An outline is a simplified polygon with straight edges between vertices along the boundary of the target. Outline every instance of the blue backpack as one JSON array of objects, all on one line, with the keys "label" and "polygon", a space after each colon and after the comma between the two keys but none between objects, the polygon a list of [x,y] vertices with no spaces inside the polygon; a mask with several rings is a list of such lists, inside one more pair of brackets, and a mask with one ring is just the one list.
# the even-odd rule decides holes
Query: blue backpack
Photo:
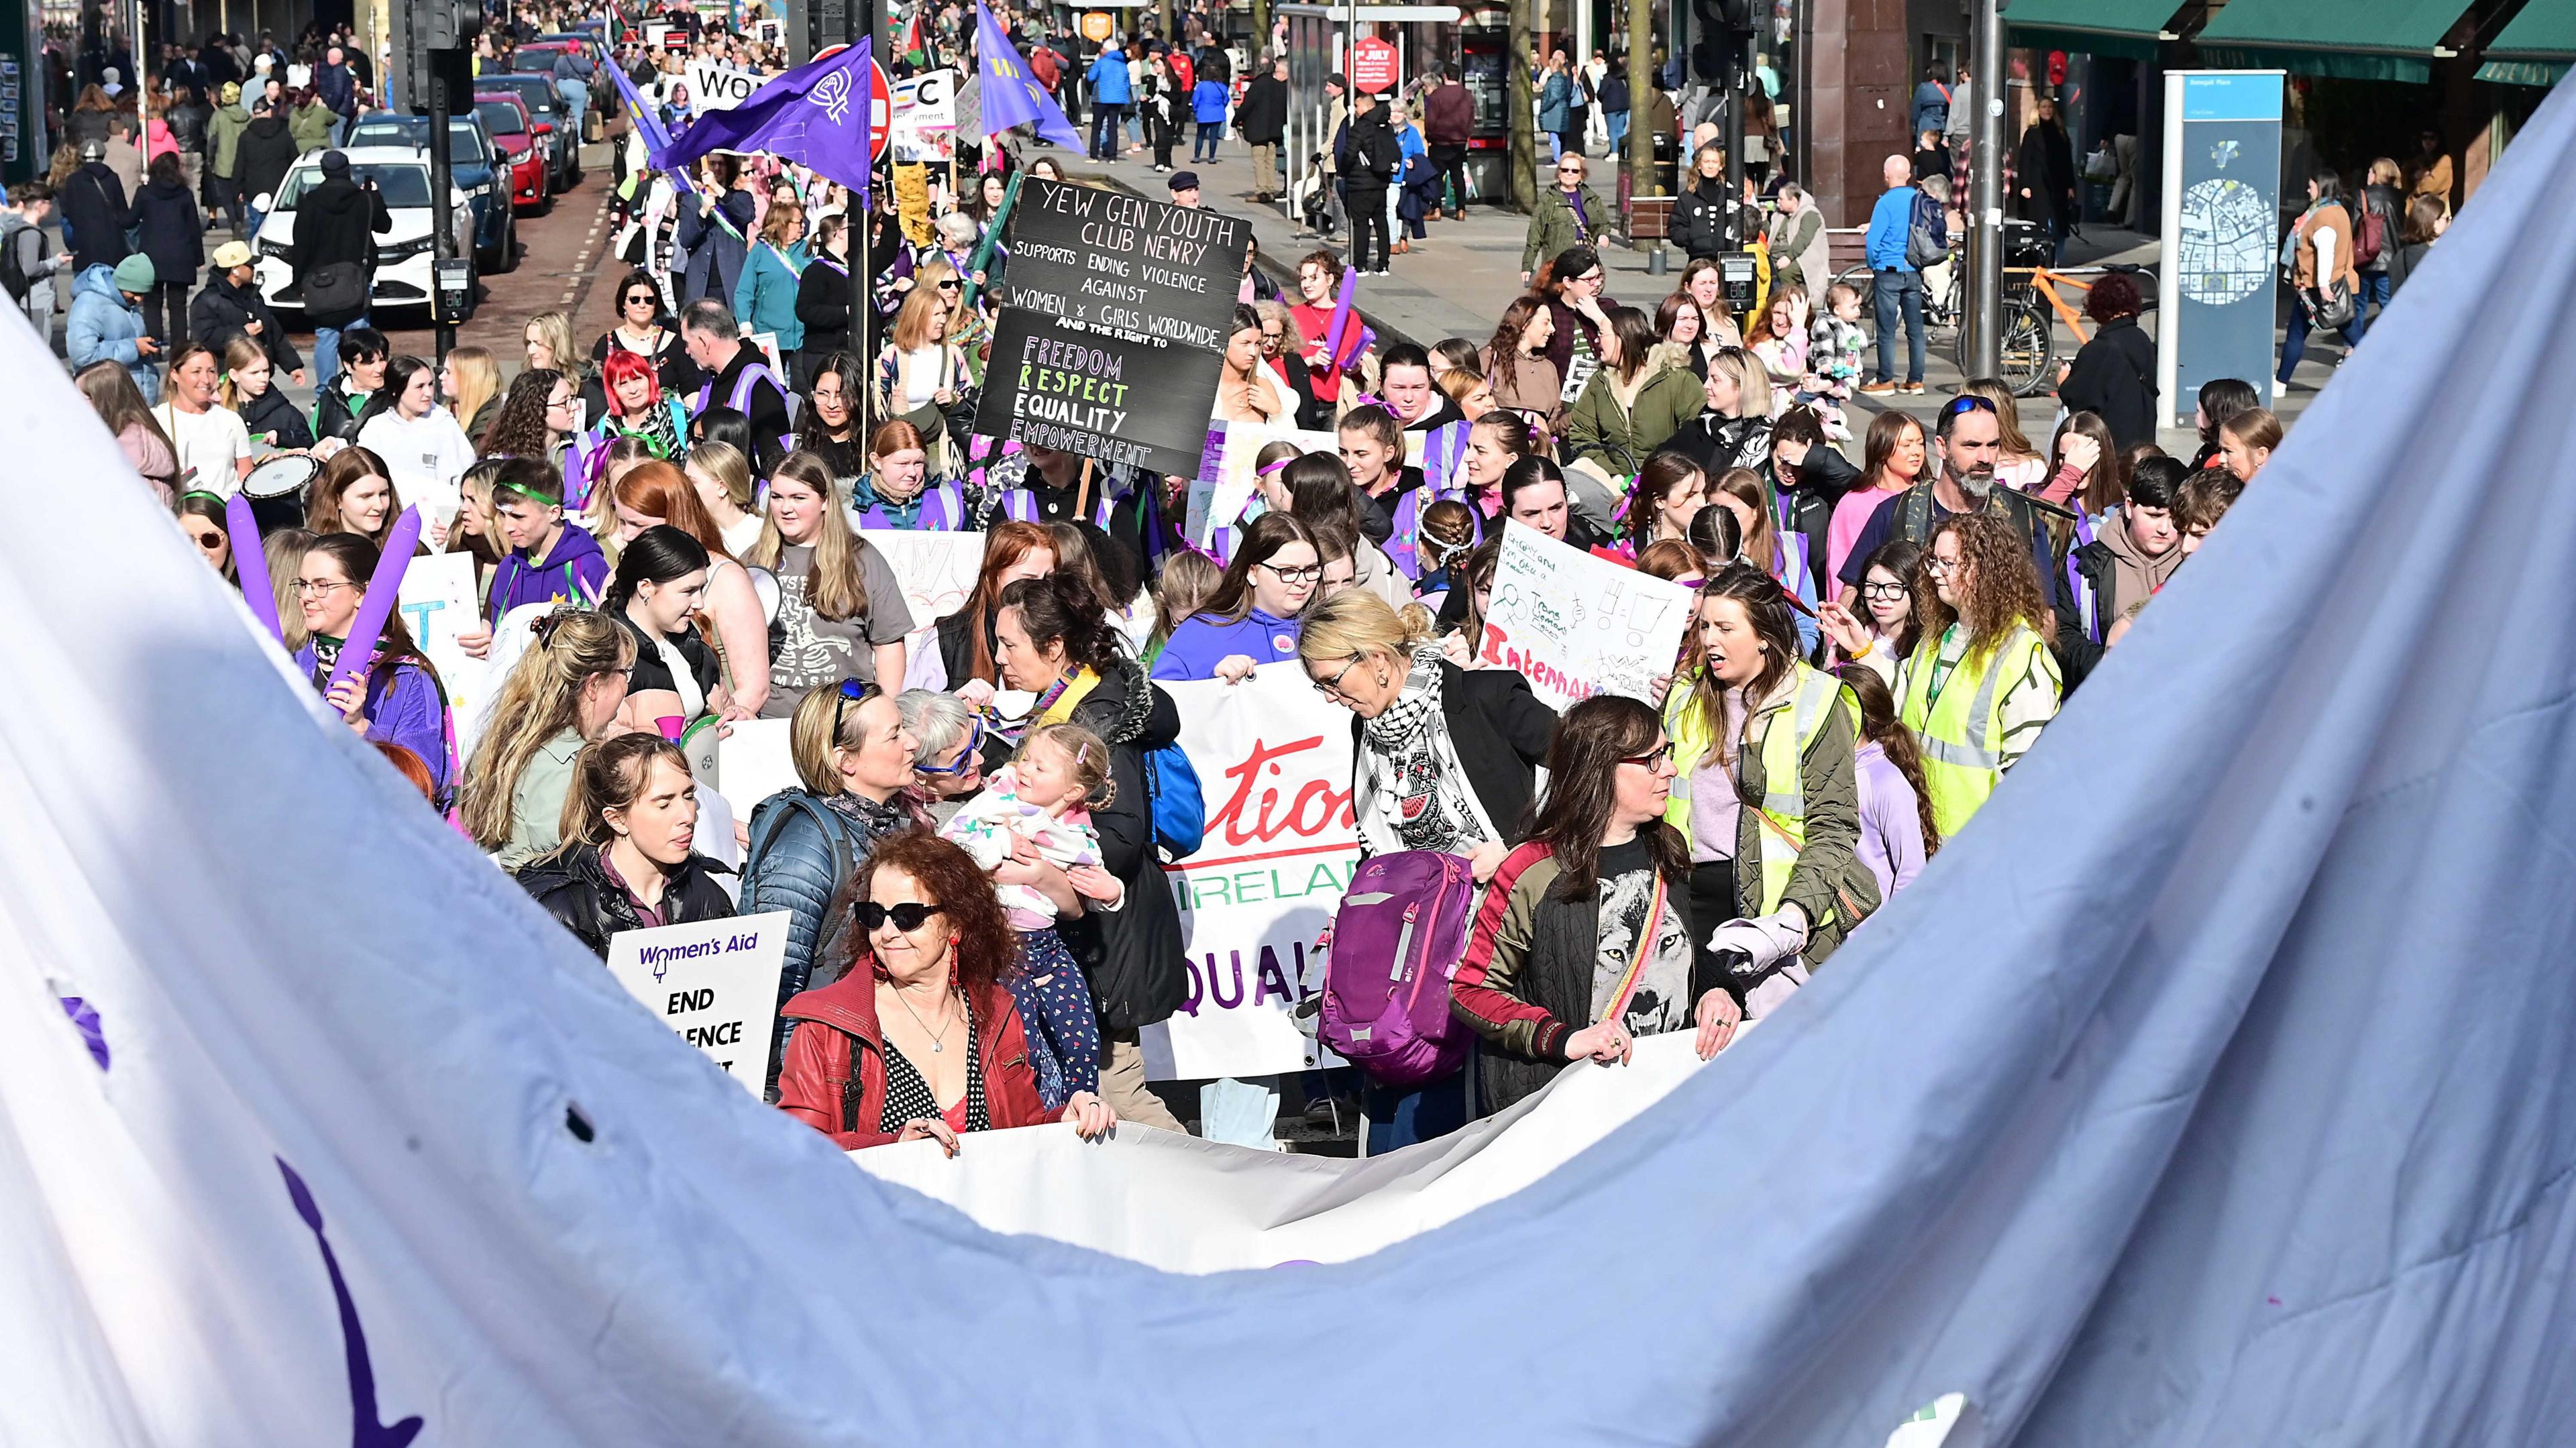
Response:
[{"label": "blue backpack", "polygon": [[1156,842],[1172,860],[1184,859],[1202,847],[1206,827],[1205,805],[1199,777],[1185,752],[1176,743],[1144,752],[1143,758]]}]

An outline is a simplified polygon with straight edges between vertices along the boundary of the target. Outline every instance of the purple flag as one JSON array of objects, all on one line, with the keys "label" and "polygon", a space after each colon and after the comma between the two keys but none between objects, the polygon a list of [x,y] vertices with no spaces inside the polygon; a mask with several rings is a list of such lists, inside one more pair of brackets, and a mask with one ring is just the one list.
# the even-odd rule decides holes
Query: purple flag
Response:
[{"label": "purple flag", "polygon": [[656,163],[677,170],[714,151],[763,152],[804,166],[857,192],[867,187],[871,166],[870,126],[873,103],[871,37],[863,37],[847,49],[797,68],[766,82],[738,107],[699,115]]},{"label": "purple flag", "polygon": [[1034,124],[1041,139],[1077,151],[1084,148],[1084,141],[1046,90],[1035,81],[1026,63],[982,0],[978,0],[976,44],[980,84],[981,129],[987,137],[1023,124]]}]

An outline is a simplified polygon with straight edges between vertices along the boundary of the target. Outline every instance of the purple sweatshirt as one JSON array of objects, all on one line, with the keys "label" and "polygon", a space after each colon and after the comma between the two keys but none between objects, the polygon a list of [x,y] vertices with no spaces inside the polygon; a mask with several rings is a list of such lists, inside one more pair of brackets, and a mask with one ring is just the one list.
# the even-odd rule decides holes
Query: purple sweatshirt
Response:
[{"label": "purple sweatshirt", "polygon": [[514,607],[561,599],[587,606],[604,594],[610,570],[598,542],[577,524],[565,523],[549,555],[540,563],[532,563],[516,549],[500,561],[492,582],[486,612],[488,622],[496,623]]},{"label": "purple sweatshirt", "polygon": [[1882,904],[1915,879],[1926,859],[1915,791],[1878,743],[1864,740],[1855,751],[1861,830],[1858,854],[1876,878]]},{"label": "purple sweatshirt", "polygon": [[[447,741],[445,709],[439,688],[426,670],[408,659],[389,669],[375,668],[369,675],[365,701],[368,740],[399,745],[419,756],[427,767],[437,791],[443,797],[449,788],[450,757]],[[309,679],[317,672],[317,655],[310,641],[295,654],[295,662]]]},{"label": "purple sweatshirt", "polygon": [[1231,655],[1245,655],[1259,665],[1296,658],[1300,624],[1296,619],[1281,620],[1255,609],[1239,620],[1229,622],[1213,615],[1200,614],[1183,621],[1174,631],[1150,672],[1157,681],[1204,679],[1214,677],[1215,665]]}]

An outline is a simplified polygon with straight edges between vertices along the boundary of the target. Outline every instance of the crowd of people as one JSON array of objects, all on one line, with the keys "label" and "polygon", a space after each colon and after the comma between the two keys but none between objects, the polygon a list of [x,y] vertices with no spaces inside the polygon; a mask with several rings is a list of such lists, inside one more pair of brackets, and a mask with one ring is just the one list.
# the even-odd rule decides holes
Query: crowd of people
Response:
[{"label": "crowd of people", "polygon": [[[1008,235],[999,215],[1015,174],[1081,179],[997,144],[972,188],[857,211],[845,188],[768,156],[710,156],[687,191],[637,165],[619,176],[632,253],[590,314],[530,317],[514,372],[484,347],[405,357],[361,315],[335,331],[310,410],[286,402],[278,381],[306,365],[243,279],[222,273],[188,310],[208,323],[184,345],[90,360],[78,386],[209,566],[253,599],[329,708],[596,955],[620,932],[781,909],[790,920],[768,1089],[778,1106],[851,1148],[1060,1120],[1093,1137],[1121,1120],[1181,1129],[1187,1096],[1148,1088],[1141,1033],[1180,1010],[1188,990],[1183,921],[1162,867],[1194,846],[1167,815],[1180,714],[1166,685],[1291,665],[1352,719],[1351,822],[1363,856],[1430,850],[1464,862],[1481,894],[1450,991],[1473,1061],[1432,1081],[1327,1080],[1321,1091],[1364,1096],[1372,1151],[1430,1138],[1530,1093],[1572,1060],[1621,1061],[1639,1036],[1686,1030],[1711,1055],[1828,960],[1960,832],[2263,466],[2282,429],[2249,382],[2204,387],[2199,455],[2171,458],[2118,417],[2072,404],[2051,436],[2030,437],[2003,383],[1971,380],[1931,418],[1852,411],[1855,298],[1828,293],[1815,313],[1789,269],[1740,317],[1703,262],[1640,306],[1613,299],[1588,233],[1553,236],[1490,336],[1324,347],[1348,258],[1321,248],[1235,309],[1209,421],[1259,442],[1250,497],[1192,534],[1183,479],[975,433]],[[1558,713],[1486,647],[1496,572],[1512,527],[1692,589],[1688,626],[1648,697],[1594,696]],[[468,718],[397,612],[352,669],[352,628],[410,509],[423,555],[469,555],[480,611],[456,642],[490,681]],[[686,746],[749,720],[784,720],[795,782],[734,820]],[[981,569],[953,612],[918,618],[875,533],[980,532]],[[1199,1097],[1203,1132],[1268,1146],[1276,1084],[1227,1080]],[[234,534],[225,503],[254,470],[302,461],[303,482],[261,497],[260,537]]]}]

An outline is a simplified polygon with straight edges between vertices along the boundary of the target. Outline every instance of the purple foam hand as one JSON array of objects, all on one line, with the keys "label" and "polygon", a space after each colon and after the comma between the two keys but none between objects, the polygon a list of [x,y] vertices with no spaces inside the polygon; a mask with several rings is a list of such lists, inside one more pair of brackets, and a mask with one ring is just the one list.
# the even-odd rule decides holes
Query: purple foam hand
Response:
[{"label": "purple foam hand", "polygon": [[245,601],[255,616],[283,644],[284,634],[278,612],[276,595],[268,570],[262,539],[248,497],[236,492],[226,503],[227,533]]},{"label": "purple foam hand", "polygon": [[365,595],[361,601],[325,692],[347,680],[364,678],[384,628],[398,604],[399,585],[418,544],[422,526],[417,506],[407,507],[393,526]]},{"label": "purple foam hand", "polygon": [[1334,309],[1328,323],[1326,337],[1326,355],[1338,369],[1345,354],[1342,342],[1354,316],[1354,302],[1359,273],[1355,267],[1343,272]]}]

